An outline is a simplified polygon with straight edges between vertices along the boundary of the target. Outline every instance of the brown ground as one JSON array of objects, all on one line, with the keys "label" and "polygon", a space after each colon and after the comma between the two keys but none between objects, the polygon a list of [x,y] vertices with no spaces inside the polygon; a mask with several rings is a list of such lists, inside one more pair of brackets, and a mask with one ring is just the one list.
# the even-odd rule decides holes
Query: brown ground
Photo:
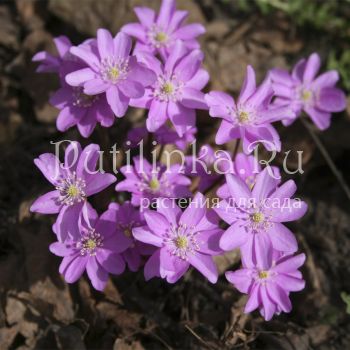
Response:
[{"label": "brown ground", "polygon": [[[304,175],[294,176],[299,185],[299,195],[308,201],[310,209],[305,218],[291,227],[297,235],[301,250],[307,253],[308,259],[303,271],[307,282],[306,290],[292,296],[294,308],[291,314],[279,316],[267,324],[257,313],[245,316],[241,310],[246,300],[221,276],[217,285],[211,285],[193,270],[176,285],[169,285],[158,279],[145,284],[142,273],[126,273],[121,277],[110,280],[104,293],[95,292],[84,277],[76,285],[67,285],[57,273],[59,260],[49,253],[48,246],[53,240],[51,228],[54,217],[32,215],[28,209],[33,199],[49,187],[33,163],[33,158],[46,151],[54,151],[49,142],[63,137],[55,128],[56,110],[48,104],[48,96],[58,85],[53,76],[34,74],[35,65],[30,61],[33,54],[42,49],[53,50],[52,37],[65,33],[76,43],[89,36],[93,36],[98,27],[106,27],[115,33],[121,25],[134,19],[131,8],[140,3],[157,6],[158,1],[122,0],[62,0],[36,1],[16,0],[0,4],[0,257],[0,349],[7,349],[207,349],[350,349],[350,324],[345,305],[340,296],[342,291],[350,293],[350,231],[349,202],[302,125],[298,123],[287,129],[279,128],[285,149],[304,150]],[[209,89],[220,89],[237,93],[241,85],[246,64],[251,63],[257,71],[259,80],[273,66],[289,67],[299,57],[317,49],[324,57],[335,38],[299,30],[293,21],[278,13],[265,17],[256,12],[244,15],[234,9],[234,5],[222,5],[221,1],[202,0],[197,2],[181,0],[178,6],[191,11],[190,20],[204,23],[208,31],[202,42],[206,57],[206,66],[211,73],[212,79]],[[334,117],[332,127],[320,136],[338,167],[349,182],[349,116],[345,113]],[[213,136],[212,121],[203,113],[198,119],[201,140],[211,141]],[[239,267],[235,255],[219,261],[220,269]],[[64,138],[79,139],[76,131],[69,131]],[[112,137],[117,133],[115,125],[111,132]],[[96,132],[91,139],[99,140]]]}]

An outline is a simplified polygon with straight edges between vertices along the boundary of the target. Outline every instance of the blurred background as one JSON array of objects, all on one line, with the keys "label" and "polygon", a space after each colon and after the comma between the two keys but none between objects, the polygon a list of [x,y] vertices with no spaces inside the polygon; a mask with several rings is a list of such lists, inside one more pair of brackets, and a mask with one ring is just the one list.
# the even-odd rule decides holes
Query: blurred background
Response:
[{"label": "blurred background", "polygon": [[[97,28],[105,27],[115,34],[123,24],[136,20],[132,8],[140,4],[158,9],[158,0],[51,0],[45,1],[23,0],[0,1],[0,301],[0,349],[7,349],[220,349],[350,349],[350,343],[350,203],[303,125],[299,121],[288,128],[278,126],[284,150],[302,150],[304,174],[292,176],[298,184],[298,195],[309,203],[309,212],[302,220],[290,226],[297,236],[300,248],[308,257],[303,270],[307,283],[306,290],[292,295],[293,311],[287,315],[282,315],[267,323],[256,313],[245,316],[241,310],[247,299],[227,283],[222,274],[217,285],[211,285],[195,271],[190,272],[177,285],[169,285],[158,279],[145,284],[142,272],[126,273],[120,277],[111,279],[103,293],[94,292],[85,278],[73,285],[67,285],[58,273],[59,259],[49,254],[48,247],[53,240],[51,228],[54,217],[30,214],[29,207],[34,198],[48,189],[46,182],[33,163],[33,158],[44,152],[54,152],[50,141],[63,139],[82,140],[74,129],[62,135],[55,128],[57,110],[48,104],[49,95],[58,88],[58,80],[51,74],[35,74],[36,65],[30,59],[37,52],[43,50],[54,52],[53,37],[66,34],[75,44],[95,35]],[[207,90],[219,89],[235,94],[239,92],[248,63],[256,69],[259,82],[271,67],[290,68],[298,59],[316,51],[321,55],[324,69],[337,69],[341,76],[340,88],[350,91],[350,1],[282,0],[178,0],[178,8],[190,11],[189,22],[201,22],[208,30],[200,40],[206,56],[205,65],[212,77]],[[330,129],[318,134],[345,180],[350,184],[350,105],[348,111],[334,116]],[[202,111],[197,120],[200,141],[213,142],[217,124]],[[118,122],[109,131],[114,143],[141,113],[131,109],[120,128]],[[216,260],[221,271],[239,268],[239,257],[236,252]],[[297,166],[295,153],[287,160],[291,170]],[[90,141],[99,141],[95,131]],[[276,165],[282,165],[282,156],[275,161]]]}]

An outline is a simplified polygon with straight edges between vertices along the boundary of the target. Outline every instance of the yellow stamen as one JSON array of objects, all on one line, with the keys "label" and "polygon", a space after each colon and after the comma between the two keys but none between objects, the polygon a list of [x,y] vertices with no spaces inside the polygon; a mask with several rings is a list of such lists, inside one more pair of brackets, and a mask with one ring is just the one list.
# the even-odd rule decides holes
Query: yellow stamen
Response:
[{"label": "yellow stamen", "polygon": [[180,236],[176,238],[175,243],[176,247],[180,249],[185,249],[187,247],[188,243],[187,237],[183,236]]},{"label": "yellow stamen", "polygon": [[160,185],[160,184],[157,178],[152,178],[152,179],[149,183],[149,185],[150,189],[154,191],[159,189]]},{"label": "yellow stamen", "polygon": [[162,92],[166,94],[170,94],[173,93],[174,89],[173,85],[172,84],[168,82],[169,83],[165,83],[162,87]]},{"label": "yellow stamen", "polygon": [[261,223],[264,219],[264,214],[260,212],[257,212],[252,215],[252,219],[254,223]]},{"label": "yellow stamen", "polygon": [[167,34],[163,32],[158,32],[155,36],[155,40],[161,43],[164,43],[168,38]]},{"label": "yellow stamen", "polygon": [[108,72],[109,77],[110,79],[114,79],[114,80],[118,78],[120,73],[117,67],[111,67]]},{"label": "yellow stamen", "polygon": [[95,241],[91,239],[89,239],[86,243],[86,248],[90,250],[92,250],[96,248],[96,246],[97,246]]},{"label": "yellow stamen", "polygon": [[249,113],[248,113],[244,111],[240,111],[239,114],[238,119],[240,123],[245,123],[249,121]]},{"label": "yellow stamen", "polygon": [[309,101],[312,96],[312,92],[310,90],[306,90],[306,89],[302,91],[302,100],[306,102]]},{"label": "yellow stamen", "polygon": [[70,185],[67,191],[67,195],[70,197],[77,197],[79,194],[79,190],[75,185],[71,185],[71,187]]},{"label": "yellow stamen", "polygon": [[126,228],[124,231],[124,235],[127,237],[131,237],[132,236],[132,232],[130,228]]},{"label": "yellow stamen", "polygon": [[259,273],[259,277],[260,279],[264,279],[268,277],[268,271],[260,271]]}]

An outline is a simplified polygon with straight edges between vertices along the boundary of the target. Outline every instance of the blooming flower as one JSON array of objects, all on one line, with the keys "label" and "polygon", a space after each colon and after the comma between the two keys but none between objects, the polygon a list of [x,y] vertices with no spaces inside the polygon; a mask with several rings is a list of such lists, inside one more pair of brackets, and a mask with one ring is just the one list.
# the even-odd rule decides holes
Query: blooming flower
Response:
[{"label": "blooming flower", "polygon": [[157,211],[146,210],[144,214],[147,225],[142,227],[133,228],[134,237],[139,241],[150,244],[158,248],[149,259],[145,265],[144,272],[146,280],[157,276],[165,279],[170,283],[174,283],[183,276],[191,265],[204,275],[212,283],[216,283],[218,276],[217,268],[211,256],[219,254],[221,251],[218,245],[218,239],[222,232],[217,225],[217,218],[212,211],[208,212],[205,207],[205,199],[201,193],[197,193],[190,205],[183,213],[173,201],[164,199],[158,203]]},{"label": "blooming flower", "polygon": [[56,242],[50,245],[50,251],[56,255],[63,258],[59,268],[59,272],[64,275],[66,282],[73,283],[77,281],[86,269],[88,276],[96,290],[103,290],[108,280],[108,273],[117,274],[121,274],[125,268],[125,263],[120,254],[126,250],[130,244],[130,240],[121,233],[116,231],[116,224],[114,211],[109,209],[99,217],[95,210],[86,202],[83,207],[78,220],[72,221],[68,239],[63,242]]},{"label": "blooming flower", "polygon": [[243,142],[243,149],[246,154],[252,153],[256,142],[262,142],[266,149],[270,151],[280,151],[281,145],[278,133],[271,124],[271,122],[278,120],[292,113],[289,108],[276,106],[272,108],[270,102],[273,96],[273,91],[269,75],[258,88],[256,86],[255,73],[252,67],[248,66],[245,80],[237,102],[229,95],[223,92],[213,91],[205,95],[206,100],[209,107],[209,112],[210,116],[223,119],[216,135],[216,143],[220,145],[232,140],[241,138]]},{"label": "blooming flower", "polygon": [[[246,155],[243,153],[238,153],[235,158],[233,165],[233,173],[240,178],[252,189],[256,181],[256,177],[262,170],[260,165],[258,161],[254,156],[250,155]],[[230,197],[230,193],[228,185],[226,183],[217,189],[217,194],[220,198],[225,199]],[[278,167],[273,166],[269,168],[271,172],[269,176],[273,176],[277,180],[281,178],[280,173]]]},{"label": "blooming flower", "polygon": [[241,269],[233,272],[228,270],[225,274],[227,279],[230,282],[241,292],[249,295],[244,312],[249,313],[259,308],[261,314],[267,322],[272,318],[275,313],[278,314],[283,311],[287,313],[291,311],[292,307],[289,297],[289,293],[293,291],[299,291],[305,288],[305,283],[298,268],[304,264],[305,259],[305,255],[301,254],[294,256],[285,256],[274,261],[272,252],[268,249],[259,259],[256,264],[246,265]]},{"label": "blooming flower", "polygon": [[108,103],[117,117],[123,117],[128,107],[130,98],[137,98],[142,97],[145,91],[144,87],[153,83],[155,79],[154,73],[139,63],[135,56],[130,56],[132,42],[129,36],[123,33],[118,33],[114,39],[106,29],[99,29],[97,32],[97,48],[94,50],[90,50],[83,46],[73,47],[70,50],[71,53],[85,62],[89,66],[71,73],[66,76],[66,80],[69,85],[78,87],[84,86],[83,92],[88,95],[97,95],[105,92]]},{"label": "blooming flower", "polygon": [[195,109],[207,109],[203,94],[201,90],[207,83],[209,79],[209,75],[205,70],[200,68],[204,55],[200,50],[194,50],[188,53],[182,43],[177,41],[169,56],[166,60],[164,65],[156,58],[149,54],[143,53],[138,56],[139,60],[156,73],[157,78],[154,84],[146,89],[145,95],[141,98],[130,100],[130,106],[149,109],[148,117],[146,122],[147,128],[151,133],[160,128],[169,118],[173,124],[179,136],[182,137],[187,130],[195,126]]},{"label": "blooming flower", "polygon": [[114,203],[110,203],[109,209],[114,211],[115,214],[116,230],[119,234],[123,234],[130,243],[129,248],[122,253],[122,256],[126,262],[128,266],[131,271],[137,271],[142,263],[142,256],[150,255],[154,252],[154,247],[150,245],[140,242],[134,239],[132,231],[134,227],[139,227],[145,225],[145,221],[141,212],[137,209],[129,202],[126,202],[121,205]]},{"label": "blooming flower", "polygon": [[96,164],[99,157],[99,146],[95,144],[91,144],[82,150],[79,142],[71,142],[65,152],[65,159],[64,164],[60,164],[59,160],[54,154],[48,153],[43,154],[34,160],[35,164],[43,174],[49,182],[55,186],[55,190],[49,192],[39,197],[32,205],[30,209],[32,212],[36,212],[44,214],[55,214],[59,213],[55,226],[59,241],[64,241],[74,228],[74,224],[78,217],[86,198],[101,191],[117,180],[114,175],[95,171]]},{"label": "blooming flower", "polygon": [[127,178],[116,185],[116,191],[125,191],[133,193],[131,201],[133,205],[137,206],[144,204],[143,200],[150,204],[152,200],[160,197],[169,198],[177,198],[190,197],[192,193],[187,189],[191,182],[188,178],[180,173],[182,167],[178,164],[174,164],[167,169],[164,165],[157,164],[156,169],[153,169],[151,164],[144,157],[134,157],[133,160],[134,166],[127,165],[121,168],[120,171]]},{"label": "blooming flower", "polygon": [[141,23],[130,23],[123,26],[121,31],[136,38],[137,42],[135,48],[135,52],[146,51],[154,54],[159,53],[164,57],[168,55],[176,40],[181,40],[188,50],[192,50],[200,47],[196,39],[200,35],[205,33],[205,28],[200,24],[192,24],[181,26],[189,13],[186,11],[176,11],[175,7],[176,3],[175,0],[163,0],[160,9],[158,17],[153,9],[145,7],[135,7],[134,11],[140,22]]},{"label": "blooming flower", "polygon": [[215,209],[219,216],[231,226],[225,231],[220,240],[220,246],[223,250],[228,251],[239,247],[241,249],[242,261],[247,262],[255,263],[264,250],[272,246],[275,250],[291,254],[297,251],[297,242],[293,234],[283,223],[297,220],[303,216],[307,209],[306,203],[297,199],[289,198],[296,192],[296,186],[293,180],[289,180],[279,187],[277,187],[279,181],[270,176],[267,167],[261,173],[257,175],[255,184],[252,189],[236,175],[227,174],[226,178],[231,197],[220,202]]},{"label": "blooming flower", "polygon": [[287,71],[280,69],[274,69],[270,71],[274,90],[277,97],[273,103],[278,106],[286,106],[291,108],[295,113],[292,118],[286,118],[282,120],[284,125],[289,125],[294,122],[300,115],[303,110],[312,120],[318,128],[322,130],[327,129],[330,125],[331,113],[343,111],[346,107],[346,97],[343,91],[335,87],[336,83],[339,79],[338,71],[332,70],[322,74],[316,78],[318,72],[321,64],[319,54],[313,53],[309,58],[300,60],[293,69],[291,75]]},{"label": "blooming flower", "polygon": [[[181,137],[171,128],[166,125],[162,125],[159,129],[155,131],[153,135],[156,142],[161,145],[172,144],[176,145],[180,150],[185,150],[189,143],[193,142],[195,139],[195,135],[197,132],[197,128],[195,127],[188,129]],[[131,148],[135,148],[139,146],[140,141],[146,139],[149,133],[146,127],[137,127],[132,129],[128,132],[127,139],[130,142],[126,145]]]},{"label": "blooming flower", "polygon": [[[69,51],[72,45],[68,38],[63,36],[54,39],[59,55],[58,57],[51,55],[46,52],[40,52],[33,57],[33,61],[37,61],[41,62],[37,70],[39,72],[56,72],[60,78],[61,88],[52,95],[50,99],[51,104],[60,110],[56,123],[57,129],[63,132],[76,125],[80,133],[84,137],[89,137],[93,131],[98,121],[102,126],[109,127],[113,125],[114,121],[114,114],[107,102],[105,95],[101,94],[92,96],[84,94],[83,87],[72,87],[65,82],[65,76],[70,73],[84,68],[86,65],[83,61],[72,55]],[[88,40],[79,45],[87,50],[92,50],[96,44],[95,40]]]},{"label": "blooming flower", "polygon": [[209,145],[203,145],[200,149],[197,157],[193,154],[189,156],[186,156],[186,165],[185,174],[189,176],[194,176],[199,178],[199,182],[198,189],[201,193],[205,191],[212,185],[221,178],[223,174],[229,173],[233,173],[233,165],[231,157],[228,152],[222,150],[216,151]]},{"label": "blooming flower", "polygon": [[53,72],[58,73],[61,67],[64,58],[66,58],[69,54],[69,50],[72,45],[68,37],[64,36],[60,36],[53,39],[58,53],[58,56],[53,55],[45,51],[38,52],[33,56],[32,61],[36,62],[40,62],[39,66],[37,67],[36,71],[41,73],[46,72]]}]

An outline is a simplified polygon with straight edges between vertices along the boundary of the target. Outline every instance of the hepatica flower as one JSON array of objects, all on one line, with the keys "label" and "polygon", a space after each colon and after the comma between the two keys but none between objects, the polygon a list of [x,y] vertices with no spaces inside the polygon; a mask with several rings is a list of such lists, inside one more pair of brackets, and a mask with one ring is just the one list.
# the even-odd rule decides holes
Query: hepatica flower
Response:
[{"label": "hepatica flower", "polygon": [[249,313],[258,308],[262,316],[268,321],[272,318],[274,314],[280,314],[282,311],[287,313],[291,311],[292,307],[289,297],[289,292],[304,290],[305,284],[299,269],[304,263],[305,259],[305,255],[301,254],[294,256],[288,256],[280,258],[276,261],[273,260],[272,255],[270,251],[265,251],[263,256],[254,264],[243,266],[243,268],[234,272],[230,271],[226,271],[226,279],[230,282],[241,292],[248,295],[248,300],[244,312]]},{"label": "hepatica flower", "polygon": [[128,266],[131,271],[137,271],[140,267],[143,262],[144,256],[150,255],[154,252],[154,247],[150,245],[137,241],[133,236],[132,230],[136,227],[145,226],[145,221],[141,212],[136,208],[129,202],[126,202],[121,205],[114,203],[110,204],[109,209],[114,211],[115,215],[116,230],[119,235],[124,235],[129,243],[129,247],[122,254],[122,256],[126,262]]},{"label": "hepatica flower", "polygon": [[61,65],[64,59],[67,59],[67,56],[69,56],[69,50],[72,45],[69,39],[65,36],[60,36],[53,39],[58,53],[58,56],[49,53],[45,51],[38,52],[33,56],[32,61],[40,63],[35,72],[41,73],[48,72],[53,72],[57,73],[60,71]]},{"label": "hepatica flower", "polygon": [[71,53],[85,62],[89,66],[71,73],[66,76],[67,83],[72,86],[84,88],[83,92],[88,95],[97,95],[105,92],[108,103],[117,117],[123,117],[128,107],[130,98],[138,98],[143,96],[145,91],[144,87],[153,83],[155,79],[155,74],[150,70],[138,63],[136,57],[130,55],[132,44],[131,38],[127,35],[123,33],[118,33],[114,39],[106,29],[99,29],[97,32],[97,47],[94,51],[82,46],[74,47],[70,48]]},{"label": "hepatica flower", "polygon": [[56,189],[47,193],[38,198],[32,205],[30,209],[32,212],[36,212],[44,214],[59,214],[55,226],[55,230],[60,241],[64,241],[71,232],[78,217],[86,198],[101,191],[117,180],[114,175],[95,171],[96,165],[99,158],[99,146],[95,144],[91,144],[82,150],[79,142],[71,142],[65,152],[65,160],[63,165],[54,154],[48,153],[43,154],[34,160],[35,164],[47,179]]},{"label": "hepatica flower", "polygon": [[[89,137],[93,131],[98,121],[103,127],[109,127],[113,125],[114,119],[114,114],[107,102],[105,95],[101,94],[92,96],[88,95],[83,92],[83,87],[72,87],[65,82],[65,76],[70,73],[84,68],[86,65],[82,60],[72,55],[69,51],[72,45],[68,38],[63,36],[54,39],[59,56],[55,56],[51,55],[46,52],[40,52],[33,57],[33,61],[41,62],[37,70],[39,72],[54,72],[58,74],[60,78],[61,88],[51,96],[50,103],[60,110],[56,123],[57,129],[63,132],[76,125],[80,133],[84,137]],[[96,44],[94,40],[86,40],[81,46],[88,50],[93,50]]]},{"label": "hepatica flower", "polygon": [[231,197],[227,200],[221,201],[215,209],[219,216],[231,226],[225,231],[220,240],[220,246],[223,250],[228,251],[236,248],[240,248],[243,261],[247,263],[255,263],[263,253],[263,251],[271,247],[278,251],[291,254],[297,251],[297,242],[293,234],[283,223],[297,220],[303,216],[307,210],[307,206],[305,202],[295,199],[289,198],[296,192],[296,185],[291,179],[279,187],[277,185],[279,181],[270,176],[266,168],[257,176],[255,184],[252,189],[238,177],[230,174],[226,175],[227,182]]},{"label": "hepatica flower", "polygon": [[246,154],[251,153],[258,142],[262,142],[266,149],[270,151],[280,151],[281,145],[278,133],[271,124],[273,122],[287,116],[292,113],[289,108],[283,107],[272,107],[270,103],[273,96],[273,91],[270,79],[268,76],[259,87],[256,87],[255,73],[252,67],[248,66],[245,80],[237,102],[229,95],[223,92],[213,91],[205,96],[209,109],[210,116],[223,119],[216,135],[216,143],[220,145],[235,139],[242,139],[243,143],[243,149]]},{"label": "hepatica flower", "polygon": [[[233,173],[241,179],[252,189],[255,184],[257,175],[262,171],[261,167],[258,160],[252,155],[247,155],[243,153],[238,153],[235,158],[233,165]],[[225,183],[217,190],[217,194],[220,198],[225,199],[230,197],[230,192],[227,183]],[[281,179],[280,172],[278,167],[273,166],[268,169],[270,170],[269,174],[277,180]]]},{"label": "hepatica flower", "polygon": [[156,211],[147,210],[144,214],[147,225],[142,227],[134,228],[133,233],[136,239],[142,242],[150,244],[158,248],[147,262],[144,269],[145,279],[148,280],[154,277],[160,277],[165,279],[170,283],[174,283],[183,276],[191,265],[204,275],[211,283],[216,283],[218,276],[217,268],[211,256],[220,254],[221,250],[218,246],[218,239],[222,232],[217,225],[217,219],[213,212],[207,212],[203,195],[198,192],[188,208],[183,213],[174,201],[166,200],[160,201]]},{"label": "hepatica flower", "polygon": [[116,224],[114,211],[109,209],[99,217],[94,209],[88,203],[87,202],[82,209],[79,219],[71,222],[72,229],[68,238],[63,242],[57,242],[50,245],[50,251],[58,256],[63,257],[59,270],[68,283],[74,283],[81,277],[85,270],[94,288],[98,290],[103,290],[107,282],[109,273],[119,275],[125,270],[125,263],[120,254],[126,250],[130,245],[130,241],[121,233],[116,231]]},{"label": "hepatica flower", "polygon": [[165,58],[168,54],[176,40],[181,40],[188,50],[199,48],[199,44],[196,39],[197,37],[205,32],[205,28],[200,24],[196,24],[182,25],[188,15],[188,11],[176,11],[176,4],[175,0],[163,0],[158,15],[152,9],[145,7],[135,7],[134,11],[140,22],[141,23],[130,23],[123,26],[121,31],[137,39],[135,52],[146,51],[154,54],[159,53]]},{"label": "hepatica flower", "polygon": [[180,173],[182,167],[178,164],[174,164],[167,169],[164,165],[158,164],[155,170],[152,166],[144,157],[133,157],[134,166],[126,165],[120,169],[126,179],[120,182],[116,186],[116,191],[126,191],[132,193],[132,204],[136,206],[145,205],[143,202],[144,199],[150,202],[157,198],[177,198],[190,197],[191,194],[187,187],[191,184],[190,179]]},{"label": "hepatica flower", "polygon": [[150,109],[146,123],[148,131],[153,132],[160,128],[169,118],[172,122],[179,136],[182,137],[186,131],[195,126],[195,109],[208,109],[204,98],[204,94],[200,91],[207,83],[209,79],[208,73],[204,69],[200,68],[204,55],[200,50],[194,50],[188,53],[182,43],[177,41],[169,56],[163,65],[157,58],[149,54],[140,54],[138,57],[147,67],[155,72],[157,78],[154,84],[146,89],[145,95],[142,98],[130,100],[130,105],[136,107]]},{"label": "hepatica flower", "polygon": [[322,74],[318,77],[316,77],[321,65],[320,58],[317,53],[313,53],[308,59],[303,59],[298,62],[290,75],[286,70],[276,69],[271,70],[271,77],[276,97],[275,104],[278,106],[286,106],[291,108],[295,113],[293,118],[287,118],[283,120],[284,125],[289,125],[304,111],[308,115],[318,128],[322,130],[327,129],[330,125],[331,113],[343,111],[346,107],[346,97],[343,91],[334,87],[339,79],[338,71],[332,70]]}]

